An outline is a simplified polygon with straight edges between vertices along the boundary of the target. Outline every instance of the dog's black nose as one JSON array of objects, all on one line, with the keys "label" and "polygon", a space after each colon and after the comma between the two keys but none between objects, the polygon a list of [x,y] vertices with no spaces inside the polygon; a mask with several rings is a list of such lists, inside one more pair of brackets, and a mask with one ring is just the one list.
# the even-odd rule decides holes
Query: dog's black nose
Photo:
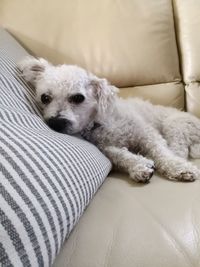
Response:
[{"label": "dog's black nose", "polygon": [[68,127],[71,125],[71,122],[68,120],[64,118],[57,116],[56,117],[52,117],[49,119],[47,121],[48,126],[54,130],[58,132],[64,133],[67,132]]}]

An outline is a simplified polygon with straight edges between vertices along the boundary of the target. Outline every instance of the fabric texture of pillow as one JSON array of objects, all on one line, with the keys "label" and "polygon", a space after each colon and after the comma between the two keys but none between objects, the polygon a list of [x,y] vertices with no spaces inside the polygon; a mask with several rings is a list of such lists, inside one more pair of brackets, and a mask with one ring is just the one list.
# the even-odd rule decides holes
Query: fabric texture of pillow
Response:
[{"label": "fabric texture of pillow", "polygon": [[111,168],[111,163],[95,146],[79,138],[57,133],[48,128],[44,122],[34,99],[34,92],[21,77],[15,63],[28,54],[9,33],[1,28],[0,33],[0,262],[2,266],[51,266],[65,239],[69,234],[82,214],[92,197],[104,180]]}]

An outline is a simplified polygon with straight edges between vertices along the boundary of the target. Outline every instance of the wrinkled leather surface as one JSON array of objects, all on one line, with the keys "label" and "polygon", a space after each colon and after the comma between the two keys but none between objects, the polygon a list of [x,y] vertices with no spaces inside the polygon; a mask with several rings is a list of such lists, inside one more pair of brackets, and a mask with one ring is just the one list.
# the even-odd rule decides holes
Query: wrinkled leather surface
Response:
[{"label": "wrinkled leather surface", "polygon": [[177,34],[179,46],[182,65],[183,76],[186,83],[200,81],[200,36],[199,32],[200,26],[200,0],[174,0],[175,19],[177,30]]},{"label": "wrinkled leather surface", "polygon": [[22,0],[0,0],[0,23],[12,33],[29,49],[37,55],[47,58],[55,63],[74,63],[84,67],[100,76],[106,77],[114,84],[120,87],[127,87],[136,85],[153,84],[180,80],[179,66],[177,50],[175,38],[172,5],[171,1],[167,0],[133,0],[118,1],[112,0],[92,0],[82,1],[60,0],[56,1],[50,0],[36,0],[32,1]]},{"label": "wrinkled leather surface", "polygon": [[54,267],[100,267],[104,266],[113,267],[181,267],[200,266],[200,244],[199,240],[200,236],[200,180],[193,183],[182,183],[169,181],[155,175],[152,178],[150,184],[142,186],[135,183],[122,174],[116,173],[111,173],[92,201],[82,217],[68,240],[64,245],[59,256],[55,262]]},{"label": "wrinkled leather surface", "polygon": [[181,83],[175,82],[177,83],[169,83],[152,85],[123,88],[120,90],[119,95],[124,98],[133,97],[138,97],[142,98],[146,100],[150,100],[152,103],[156,104],[160,104],[162,105],[175,107],[179,109],[184,109],[184,87],[182,83]]}]

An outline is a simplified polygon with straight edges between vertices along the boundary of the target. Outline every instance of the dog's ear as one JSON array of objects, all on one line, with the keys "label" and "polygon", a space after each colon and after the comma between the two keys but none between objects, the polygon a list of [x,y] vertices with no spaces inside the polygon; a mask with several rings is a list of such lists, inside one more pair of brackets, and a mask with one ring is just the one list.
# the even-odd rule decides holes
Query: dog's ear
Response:
[{"label": "dog's ear", "polygon": [[45,59],[41,58],[35,58],[31,56],[28,56],[18,63],[19,70],[20,69],[22,72],[22,74],[26,81],[30,82],[31,84],[35,85],[35,83],[40,76],[45,70],[45,69],[49,64]]},{"label": "dog's ear", "polygon": [[93,75],[91,75],[90,85],[92,86],[93,90],[93,92],[98,103],[98,113],[102,115],[105,114],[106,114],[107,109],[112,107],[113,105],[113,103],[112,103],[115,97],[117,92],[118,92],[118,88],[117,88],[114,86],[110,85],[106,79],[100,79]]}]

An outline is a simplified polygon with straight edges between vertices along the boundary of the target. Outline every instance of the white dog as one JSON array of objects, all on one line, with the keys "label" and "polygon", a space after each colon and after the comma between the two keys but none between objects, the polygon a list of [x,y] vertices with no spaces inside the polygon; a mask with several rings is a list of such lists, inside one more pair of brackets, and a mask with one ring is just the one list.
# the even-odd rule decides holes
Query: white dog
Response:
[{"label": "white dog", "polygon": [[113,164],[113,166],[128,173],[133,180],[139,182],[148,182],[153,174],[155,168],[160,174],[165,176],[170,179],[184,181],[193,181],[200,175],[200,171],[191,162],[187,161],[187,157],[196,158],[200,158],[200,120],[189,113],[179,111],[176,109],[152,104],[141,99],[131,98],[127,100],[122,99],[117,96],[117,88],[108,84],[107,80],[98,78],[90,73],[79,67],[71,65],[61,65],[55,66],[42,59],[36,59],[32,57],[27,57],[19,65],[25,79],[36,87],[36,99],[42,108],[44,118],[49,126],[56,131],[69,134],[81,133],[83,137],[98,146],[101,151],[106,154]]}]

